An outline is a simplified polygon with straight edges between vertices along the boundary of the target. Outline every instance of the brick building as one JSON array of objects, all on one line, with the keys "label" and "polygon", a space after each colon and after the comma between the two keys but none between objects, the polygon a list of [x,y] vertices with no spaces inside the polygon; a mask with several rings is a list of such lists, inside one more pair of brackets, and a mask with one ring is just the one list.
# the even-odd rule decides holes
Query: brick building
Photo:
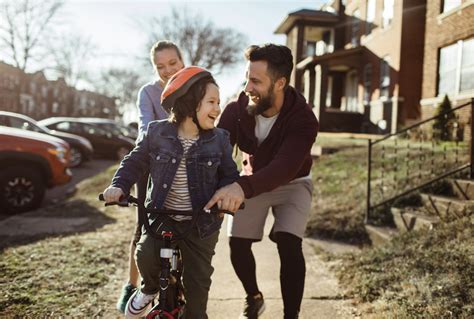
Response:
[{"label": "brick building", "polygon": [[67,85],[63,78],[51,81],[46,78],[43,72],[39,71],[32,74],[22,72],[20,69],[0,61],[0,110],[15,112],[27,115],[35,119],[42,119],[54,116],[79,116],[94,117],[115,118],[119,115],[116,105],[115,98],[93,92],[82,90],[78,90]]},{"label": "brick building", "polygon": [[[454,106],[462,105],[474,98],[474,0],[451,0],[449,1],[428,1],[427,6],[423,75],[422,98],[420,102],[422,109],[422,118],[428,118],[434,115],[435,108],[442,100],[446,93]],[[461,119],[468,124],[469,115],[466,110]]]},{"label": "brick building", "polygon": [[20,82],[20,70],[8,64],[4,63],[0,61],[0,106],[2,110],[11,111],[17,111],[17,98],[16,89]]},{"label": "brick building", "polygon": [[291,13],[282,22],[275,32],[287,35],[287,44],[294,54],[296,67],[292,79],[292,84],[305,95],[309,103],[313,104],[316,114],[320,120],[322,131],[334,131],[388,133],[419,119],[420,113],[421,84],[423,71],[423,52],[426,4],[426,0],[334,0],[329,2],[319,10],[310,10],[306,9]]}]

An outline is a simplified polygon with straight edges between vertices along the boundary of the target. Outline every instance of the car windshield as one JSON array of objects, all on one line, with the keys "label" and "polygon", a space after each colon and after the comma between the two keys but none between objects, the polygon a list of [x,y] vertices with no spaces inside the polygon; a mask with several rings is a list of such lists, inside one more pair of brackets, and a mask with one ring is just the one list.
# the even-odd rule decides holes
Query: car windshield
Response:
[{"label": "car windshield", "polygon": [[48,133],[51,131],[47,128],[37,124],[34,120],[31,119],[31,120],[18,117],[10,117],[10,126],[14,128],[24,129],[27,130],[42,133]]},{"label": "car windshield", "polygon": [[96,123],[97,125],[103,129],[108,131],[115,135],[124,135],[124,134],[120,129],[119,127],[112,123]]}]

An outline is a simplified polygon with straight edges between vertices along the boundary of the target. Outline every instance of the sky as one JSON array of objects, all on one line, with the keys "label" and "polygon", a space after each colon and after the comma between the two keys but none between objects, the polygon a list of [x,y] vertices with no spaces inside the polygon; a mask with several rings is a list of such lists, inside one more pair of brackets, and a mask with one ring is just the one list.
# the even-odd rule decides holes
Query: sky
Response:
[{"label": "sky", "polygon": [[[286,44],[286,36],[273,34],[276,29],[288,13],[303,9],[317,9],[326,1],[322,0],[301,1],[261,0],[228,0],[186,1],[176,0],[172,1],[152,0],[66,0],[62,13],[63,21],[67,21],[67,27],[88,37],[96,44],[98,52],[97,57],[90,61],[84,61],[84,65],[97,71],[104,67],[116,65],[133,67],[135,61],[133,57],[142,56],[150,50],[146,46],[147,35],[140,23],[157,16],[168,15],[171,11],[172,6],[179,8],[185,7],[191,15],[198,13],[205,19],[211,20],[216,26],[226,28],[230,27],[234,28],[247,36],[248,42],[245,46],[270,42],[281,44]],[[242,54],[242,60],[236,67],[228,68],[215,77],[221,89],[221,100],[225,101],[227,97],[233,95],[239,88],[244,79],[245,71],[245,62]],[[150,65],[150,79],[153,79],[153,71]]]}]

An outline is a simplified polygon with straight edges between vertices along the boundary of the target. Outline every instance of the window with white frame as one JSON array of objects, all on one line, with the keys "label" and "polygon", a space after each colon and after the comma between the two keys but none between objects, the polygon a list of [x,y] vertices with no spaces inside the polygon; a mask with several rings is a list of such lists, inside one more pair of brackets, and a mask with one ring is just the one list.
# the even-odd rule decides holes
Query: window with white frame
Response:
[{"label": "window with white frame", "polygon": [[381,61],[380,68],[380,86],[379,84],[380,92],[380,97],[389,97],[390,81],[390,72],[389,59],[388,57],[384,57]]},{"label": "window with white frame", "polygon": [[441,48],[439,54],[438,77],[438,95],[442,95],[446,94],[451,95],[455,95],[474,90],[474,38],[467,40],[461,40],[451,45]]},{"label": "window with white frame", "polygon": [[372,66],[370,63],[365,65],[363,72],[363,81],[364,93],[363,97],[364,105],[369,105],[371,97],[371,92],[372,72]]},{"label": "window with white frame", "polygon": [[388,27],[391,23],[393,19],[394,15],[394,0],[384,0],[383,3],[383,8],[382,19],[383,17],[382,25],[384,28]]},{"label": "window with white frame", "polygon": [[317,42],[315,41],[306,41],[305,44],[305,52],[306,56],[314,56],[316,53],[316,48]]},{"label": "window with white frame", "polygon": [[374,26],[375,17],[376,11],[376,0],[368,0],[367,3],[366,22],[365,34],[367,35],[370,34]]},{"label": "window with white frame", "polygon": [[442,9],[442,13],[449,11],[461,5],[462,4],[462,0],[444,0],[443,3]]},{"label": "window with white frame", "polygon": [[357,112],[359,111],[358,106],[358,80],[357,71],[353,70],[348,73],[346,77],[346,93],[345,91],[346,103],[344,110],[343,108],[344,111],[353,112]]},{"label": "window with white frame", "polygon": [[460,92],[471,91],[469,90],[474,90],[474,39],[463,42],[462,49],[462,53],[460,73]]}]

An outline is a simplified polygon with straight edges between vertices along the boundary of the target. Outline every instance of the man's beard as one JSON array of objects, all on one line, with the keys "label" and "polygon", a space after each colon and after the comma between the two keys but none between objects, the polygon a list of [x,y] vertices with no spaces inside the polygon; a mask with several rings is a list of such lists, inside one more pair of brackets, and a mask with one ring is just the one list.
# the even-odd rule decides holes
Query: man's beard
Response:
[{"label": "man's beard", "polygon": [[253,116],[261,114],[267,110],[272,107],[274,100],[273,90],[274,84],[272,83],[267,93],[264,97],[259,96],[259,101],[254,105],[248,104],[246,109],[247,109],[248,114]]}]

